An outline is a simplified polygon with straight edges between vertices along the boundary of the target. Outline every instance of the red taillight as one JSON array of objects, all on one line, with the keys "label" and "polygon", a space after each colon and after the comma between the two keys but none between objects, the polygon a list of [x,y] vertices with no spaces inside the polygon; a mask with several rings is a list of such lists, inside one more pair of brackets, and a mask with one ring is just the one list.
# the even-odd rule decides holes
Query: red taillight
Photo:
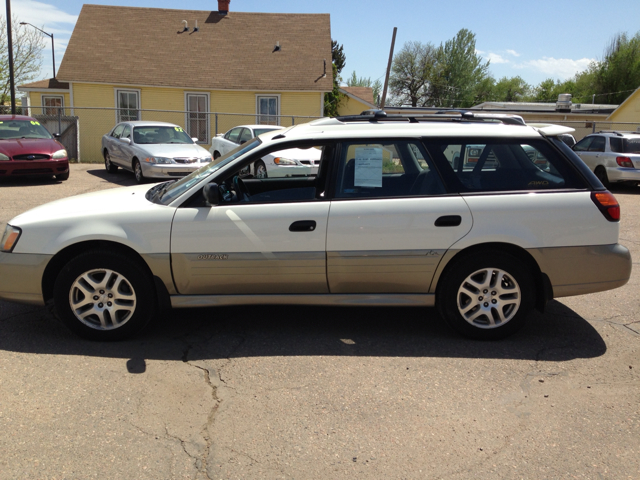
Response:
[{"label": "red taillight", "polygon": [[619,166],[629,168],[634,168],[633,164],[630,158],[628,157],[622,156],[618,156],[617,158],[616,156],[616,161]]},{"label": "red taillight", "polygon": [[616,222],[620,220],[620,207],[614,195],[607,191],[602,192],[592,192],[590,197],[608,221]]}]

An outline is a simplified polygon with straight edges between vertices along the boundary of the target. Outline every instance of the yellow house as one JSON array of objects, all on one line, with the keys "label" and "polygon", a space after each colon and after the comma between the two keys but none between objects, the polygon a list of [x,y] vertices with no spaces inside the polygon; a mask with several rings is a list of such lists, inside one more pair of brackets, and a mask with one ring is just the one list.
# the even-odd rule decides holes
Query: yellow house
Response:
[{"label": "yellow house", "polygon": [[343,96],[338,107],[338,112],[340,116],[355,115],[360,115],[363,111],[377,108],[374,102],[373,93],[373,89],[370,87],[343,87],[338,90],[343,94]]},{"label": "yellow house", "polygon": [[102,161],[101,138],[119,122],[126,120],[154,120],[171,122],[180,125],[205,148],[209,148],[211,137],[239,124],[282,124],[302,123],[324,115],[324,95],[332,89],[330,18],[328,14],[277,14],[122,7],[84,4],[58,71],[57,78],[20,86],[19,90],[26,92],[32,113],[45,113],[51,102],[61,102],[65,114],[78,117],[80,161]]},{"label": "yellow house", "polygon": [[629,122],[640,123],[640,87],[634,91],[607,119],[613,122]]}]

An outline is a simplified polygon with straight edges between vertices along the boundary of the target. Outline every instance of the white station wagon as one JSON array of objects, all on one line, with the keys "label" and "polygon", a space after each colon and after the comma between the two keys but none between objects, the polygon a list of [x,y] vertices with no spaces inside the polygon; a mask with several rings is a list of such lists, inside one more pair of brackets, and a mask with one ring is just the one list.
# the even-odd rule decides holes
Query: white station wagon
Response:
[{"label": "white station wagon", "polygon": [[[52,301],[58,316],[73,331],[90,339],[109,340],[124,338],[139,331],[154,319],[159,307],[169,302],[175,308],[246,304],[362,305],[437,307],[442,317],[462,334],[483,339],[501,338],[518,331],[533,308],[543,310],[548,299],[613,289],[627,283],[632,268],[628,249],[618,244],[620,209],[615,198],[558,136],[572,130],[562,126],[529,127],[517,116],[461,113],[415,117],[389,116],[380,111],[360,116],[322,119],[260,136],[241,145],[223,157],[180,180],[83,194],[41,206],[11,219],[2,239],[0,259],[0,298],[39,305]],[[258,178],[245,174],[246,166],[276,150],[315,147],[323,152],[317,176],[294,178]],[[465,156],[469,145],[473,145],[474,162],[457,161]],[[545,159],[544,169],[534,160]]]}]

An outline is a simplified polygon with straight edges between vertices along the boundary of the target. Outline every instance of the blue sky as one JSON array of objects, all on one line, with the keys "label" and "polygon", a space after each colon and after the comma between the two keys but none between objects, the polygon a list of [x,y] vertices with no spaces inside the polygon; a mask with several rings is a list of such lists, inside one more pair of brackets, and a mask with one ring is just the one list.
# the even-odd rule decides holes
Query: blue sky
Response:
[{"label": "blue sky", "polygon": [[[605,46],[616,33],[625,32],[633,36],[640,28],[640,0],[623,0],[607,3],[593,1],[547,0],[526,1],[478,0],[436,1],[416,0],[231,0],[230,11],[297,13],[330,13],[332,37],[344,46],[347,62],[342,74],[344,80],[354,71],[360,76],[384,80],[393,27],[398,27],[396,53],[406,41],[430,42],[437,45],[451,38],[463,27],[476,33],[476,48],[483,58],[491,60],[490,72],[496,79],[518,75],[534,86],[546,78],[565,79],[586,68],[590,61],[601,59]],[[21,20],[38,26],[55,35],[57,69],[83,3],[78,0],[11,0],[12,13]],[[121,1],[93,0],[95,4],[203,10],[217,10],[217,0],[193,0],[189,2],[134,0]],[[44,52],[41,78],[51,77],[50,42]]]}]

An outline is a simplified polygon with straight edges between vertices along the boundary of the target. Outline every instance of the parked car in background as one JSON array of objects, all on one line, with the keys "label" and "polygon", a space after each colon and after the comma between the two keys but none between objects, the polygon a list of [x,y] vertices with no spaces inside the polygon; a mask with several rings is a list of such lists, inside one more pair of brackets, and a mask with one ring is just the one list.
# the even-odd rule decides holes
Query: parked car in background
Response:
[{"label": "parked car in background", "polygon": [[622,182],[633,184],[640,182],[640,134],[632,132],[602,131],[587,136],[573,146],[573,150],[596,175],[606,187],[611,183]]},{"label": "parked car in background", "polygon": [[21,115],[0,115],[0,177],[34,175],[47,175],[54,176],[58,180],[63,181],[69,179],[69,164],[67,152],[62,144],[55,139],[35,118]]},{"label": "parked car in background", "polygon": [[110,173],[116,173],[119,167],[134,172],[137,183],[142,183],[147,179],[161,179],[183,177],[191,173],[211,161],[211,156],[208,151],[195,143],[196,139],[190,138],[180,126],[165,122],[132,121],[120,123],[102,137],[102,149],[106,170]]},{"label": "parked car in background", "polygon": [[[180,308],[277,304],[438,307],[441,317],[465,336],[494,340],[514,333],[525,324],[533,307],[542,310],[549,299],[615,289],[629,281],[632,263],[628,249],[619,244],[620,210],[617,200],[557,136],[572,130],[562,126],[530,127],[520,117],[477,114],[392,117],[381,112],[370,115],[322,119],[255,137],[219,159],[178,181],[105,190],[56,201],[17,216],[8,223],[0,244],[0,298],[42,306],[51,300],[61,321],[79,335],[96,340],[114,340],[132,335],[157,318],[154,313],[167,304]],[[297,178],[252,178],[241,173],[260,158],[291,149],[308,147],[323,152],[320,170],[316,176]],[[472,169],[454,168],[454,155],[463,151],[472,144],[476,160]],[[541,152],[552,167],[545,172],[532,162],[527,149]]]},{"label": "parked car in background", "polygon": [[[250,168],[256,178],[309,176],[317,174],[321,156],[321,152],[316,149],[306,149],[292,148],[285,151],[275,152],[256,161]],[[224,134],[219,134],[212,138],[210,152],[215,160],[250,140],[264,133],[286,129],[281,126],[257,125],[242,125],[231,129]]]}]

